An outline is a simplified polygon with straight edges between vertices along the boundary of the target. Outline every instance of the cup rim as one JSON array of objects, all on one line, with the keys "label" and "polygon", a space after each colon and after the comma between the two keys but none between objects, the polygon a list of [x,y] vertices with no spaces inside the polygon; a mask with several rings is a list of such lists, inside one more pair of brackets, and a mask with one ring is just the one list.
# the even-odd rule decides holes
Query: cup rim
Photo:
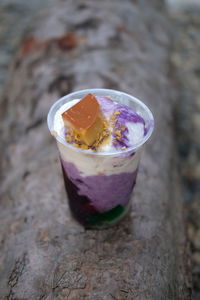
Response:
[{"label": "cup rim", "polygon": [[95,93],[102,92],[106,94],[107,93],[114,93],[118,96],[125,96],[141,106],[147,113],[149,117],[149,119],[151,123],[150,127],[147,133],[139,142],[128,148],[127,149],[110,152],[101,152],[78,148],[73,146],[74,145],[69,144],[62,138],[58,135],[53,137],[65,146],[72,149],[75,151],[91,155],[100,156],[110,156],[122,154],[126,154],[138,149],[149,139],[153,132],[154,128],[154,119],[153,115],[151,111],[142,101],[135,97],[127,93],[121,91],[110,89],[97,88],[93,88],[91,89],[85,89],[76,91],[68,94],[58,99],[51,107],[48,113],[47,118],[47,122],[49,130],[52,134],[53,130],[52,120],[52,116],[53,112],[55,114],[54,109],[55,111],[56,106],[60,107],[62,107],[58,105],[62,103],[62,105],[68,101],[64,102],[67,98],[71,97],[75,98],[77,94],[84,93],[86,94],[91,93]]}]

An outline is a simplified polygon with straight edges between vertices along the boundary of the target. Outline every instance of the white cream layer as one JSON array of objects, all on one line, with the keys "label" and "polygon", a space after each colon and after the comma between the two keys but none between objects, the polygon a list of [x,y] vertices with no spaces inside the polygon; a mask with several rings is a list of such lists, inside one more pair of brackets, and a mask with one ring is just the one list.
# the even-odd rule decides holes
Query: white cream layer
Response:
[{"label": "white cream layer", "polygon": [[82,176],[89,176],[101,174],[109,175],[123,173],[132,173],[137,169],[140,158],[142,147],[132,156],[128,155],[128,153],[122,153],[114,155],[100,155],[87,152],[80,151],[80,149],[74,149],[63,144],[59,142],[57,142],[61,157],[64,161],[69,163],[73,163],[79,171]]}]

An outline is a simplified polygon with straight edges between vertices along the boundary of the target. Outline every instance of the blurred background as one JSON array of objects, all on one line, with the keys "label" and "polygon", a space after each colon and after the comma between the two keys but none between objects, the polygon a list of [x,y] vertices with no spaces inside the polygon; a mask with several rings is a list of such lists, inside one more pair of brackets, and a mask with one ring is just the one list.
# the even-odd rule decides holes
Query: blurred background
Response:
[{"label": "blurred background", "polygon": [[[172,28],[172,38],[170,76],[173,78],[173,83],[178,90],[178,103],[175,114],[176,126],[176,134],[178,143],[179,165],[181,175],[184,186],[184,196],[185,212],[187,223],[187,230],[191,248],[192,258],[193,286],[193,300],[200,300],[200,158],[200,58],[200,0],[166,0],[166,11],[171,20]],[[16,50],[22,36],[32,16],[42,9],[46,5],[54,1],[52,0],[0,0],[0,96],[7,78],[9,65]]]}]

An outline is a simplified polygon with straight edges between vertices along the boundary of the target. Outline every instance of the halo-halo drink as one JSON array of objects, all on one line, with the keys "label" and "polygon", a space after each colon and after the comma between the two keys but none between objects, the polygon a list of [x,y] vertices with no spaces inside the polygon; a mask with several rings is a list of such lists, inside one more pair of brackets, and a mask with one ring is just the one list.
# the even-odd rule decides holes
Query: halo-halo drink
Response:
[{"label": "halo-halo drink", "polygon": [[[131,202],[131,197],[136,181],[141,152],[145,143],[152,134],[154,126],[154,120],[151,112],[145,104],[138,99],[130,95],[120,91],[105,89],[89,89],[79,91],[66,95],[54,103],[48,114],[48,126],[50,131],[55,138],[58,146],[63,173],[65,185],[68,197],[69,205],[73,217],[86,228],[106,228],[119,222],[126,214],[129,210]],[[59,133],[57,125],[56,117],[61,117],[59,113],[63,107],[70,107],[70,103],[75,100],[78,101],[89,94],[94,95],[100,104],[102,114],[110,120],[115,117],[115,121],[111,131],[109,145],[102,143],[103,146],[96,149],[92,146],[87,149],[83,147],[76,147],[66,139],[63,127]]]}]

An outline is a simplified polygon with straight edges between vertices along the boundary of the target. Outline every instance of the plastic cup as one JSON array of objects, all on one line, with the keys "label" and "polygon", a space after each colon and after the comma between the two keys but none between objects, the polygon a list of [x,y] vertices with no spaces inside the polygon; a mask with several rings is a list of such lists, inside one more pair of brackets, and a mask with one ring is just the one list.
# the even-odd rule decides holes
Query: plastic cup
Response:
[{"label": "plastic cup", "polygon": [[127,105],[143,118],[145,122],[145,134],[140,142],[127,149],[116,152],[94,152],[77,148],[67,143],[63,136],[54,136],[56,140],[59,151],[66,191],[68,196],[69,206],[73,217],[86,228],[107,228],[117,223],[126,215],[129,210],[131,202],[131,196],[135,185],[141,153],[144,144],[152,134],[154,126],[154,121],[152,113],[145,104],[136,98],[126,93],[114,90],[104,89],[88,89],[75,92],[67,95],[55,102],[49,111],[47,121],[50,132],[54,135],[54,117],[56,112],[62,105],[71,100],[83,98],[86,94],[91,93],[97,96],[109,96],[116,102]]}]

